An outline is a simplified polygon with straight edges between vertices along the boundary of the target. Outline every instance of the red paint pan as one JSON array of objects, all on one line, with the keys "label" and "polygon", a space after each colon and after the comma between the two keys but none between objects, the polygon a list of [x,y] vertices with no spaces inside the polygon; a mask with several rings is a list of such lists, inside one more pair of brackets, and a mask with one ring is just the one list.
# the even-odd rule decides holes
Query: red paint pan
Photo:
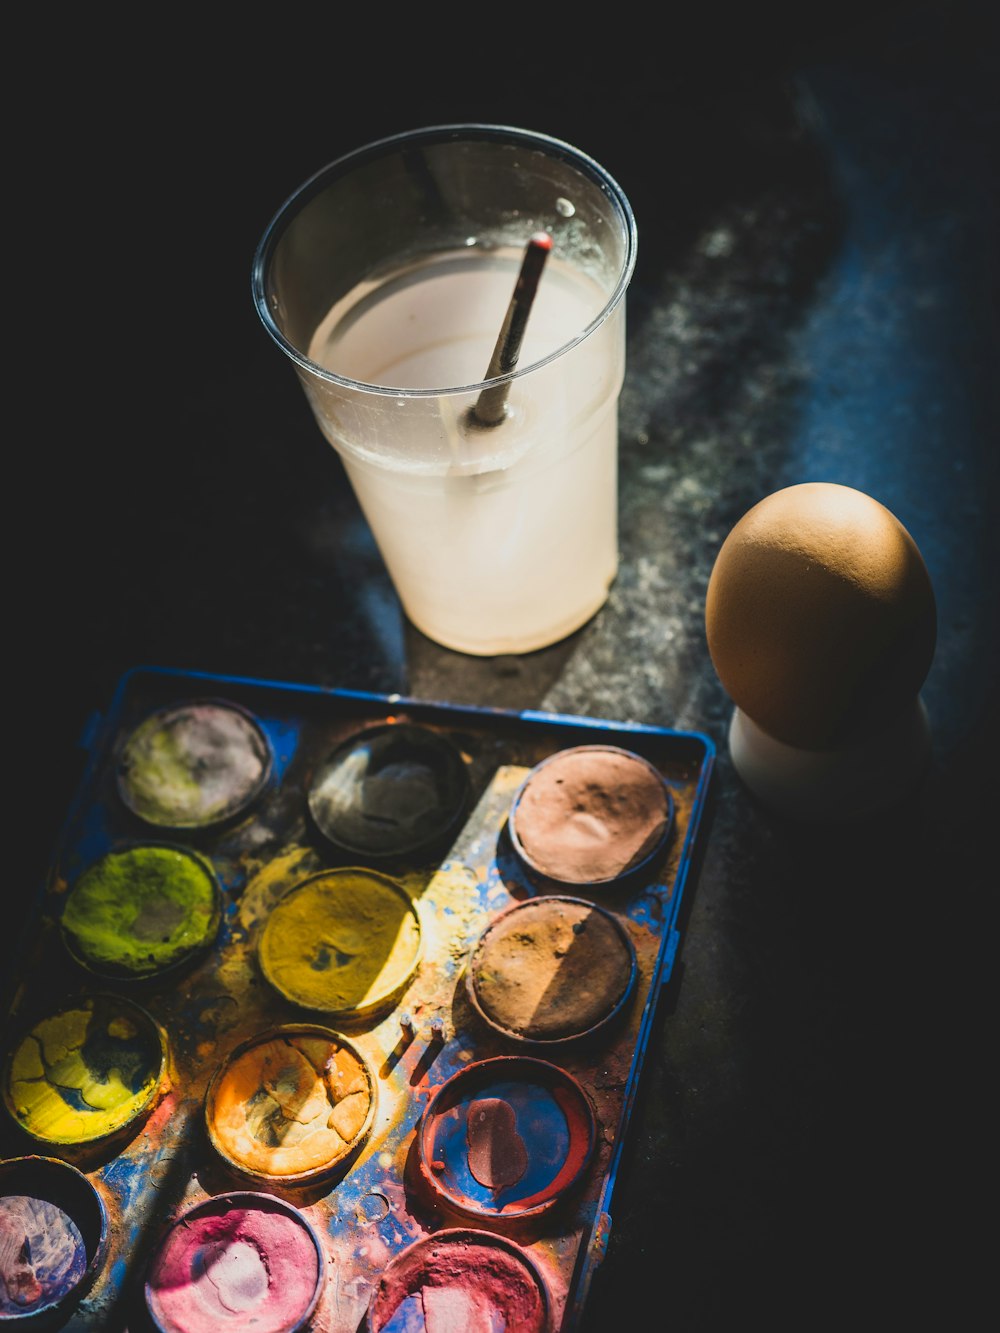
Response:
[{"label": "red paint pan", "polygon": [[447,1228],[410,1245],[392,1260],[379,1279],[367,1312],[367,1333],[403,1333],[434,1328],[461,1329],[516,1329],[518,1333],[547,1333],[551,1326],[550,1306],[545,1282],[533,1261],[521,1247],[503,1237],[479,1231]]}]

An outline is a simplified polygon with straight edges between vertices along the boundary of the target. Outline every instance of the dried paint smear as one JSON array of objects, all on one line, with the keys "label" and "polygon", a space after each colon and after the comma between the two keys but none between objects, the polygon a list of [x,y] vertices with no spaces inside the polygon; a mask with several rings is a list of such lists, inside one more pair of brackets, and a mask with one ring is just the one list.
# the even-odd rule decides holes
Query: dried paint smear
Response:
[{"label": "dried paint smear", "polygon": [[524,1176],[528,1163],[528,1156],[524,1142],[517,1131],[516,1117],[513,1108],[504,1100],[493,1096],[470,1101],[467,1116],[467,1133],[469,1170],[476,1180],[491,1191],[498,1192],[518,1182]]}]

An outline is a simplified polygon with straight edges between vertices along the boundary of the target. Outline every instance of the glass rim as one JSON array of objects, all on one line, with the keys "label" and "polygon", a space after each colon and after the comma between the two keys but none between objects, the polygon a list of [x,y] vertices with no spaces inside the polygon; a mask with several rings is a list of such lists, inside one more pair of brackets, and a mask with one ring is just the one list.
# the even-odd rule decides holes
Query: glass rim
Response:
[{"label": "glass rim", "polygon": [[[255,310],[269,336],[300,370],[319,380],[357,392],[399,399],[430,399],[479,393],[487,386],[509,383],[536,372],[561,358],[592,335],[622,302],[635,270],[638,239],[637,225],[630,201],[616,179],[588,153],[561,139],[541,132],[503,124],[462,122],[434,125],[391,134],[359,146],[325,164],[301,183],[272,215],[255,249],[251,270],[251,293]],[[597,186],[615,205],[622,219],[625,251],[616,285],[598,314],[575,337],[542,358],[498,376],[460,385],[414,388],[379,385],[335,373],[313,361],[291,342],[277,325],[269,305],[266,285],[267,275],[274,252],[294,218],[336,176],[399,147],[415,143],[433,144],[464,139],[517,141],[566,162]]]}]

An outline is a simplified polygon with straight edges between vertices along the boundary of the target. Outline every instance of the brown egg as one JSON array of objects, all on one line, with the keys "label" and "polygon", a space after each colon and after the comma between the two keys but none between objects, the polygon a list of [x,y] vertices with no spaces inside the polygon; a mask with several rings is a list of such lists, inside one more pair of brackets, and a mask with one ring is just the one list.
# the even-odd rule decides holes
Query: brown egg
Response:
[{"label": "brown egg", "polygon": [[809,749],[837,748],[866,729],[875,729],[914,703],[931,665],[936,641],[936,608],[931,582],[920,552],[909,533],[890,511],[864,492],[838,484],[811,482],[783,488],[760,501],[734,526],[719,551],[707,588],[705,623],[709,651],[719,679],[736,706],[774,739]]}]

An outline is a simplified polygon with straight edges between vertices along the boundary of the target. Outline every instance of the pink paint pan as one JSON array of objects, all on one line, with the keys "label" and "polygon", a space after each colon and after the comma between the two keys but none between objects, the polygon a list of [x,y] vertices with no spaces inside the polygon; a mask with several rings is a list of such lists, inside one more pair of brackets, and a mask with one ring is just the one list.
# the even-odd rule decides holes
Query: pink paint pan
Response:
[{"label": "pink paint pan", "polygon": [[524,1249],[504,1237],[475,1230],[449,1227],[418,1241],[399,1253],[380,1276],[369,1306],[366,1326],[368,1333],[420,1333],[424,1330],[461,1330],[471,1333],[481,1330],[508,1329],[523,1333],[547,1333],[551,1326],[550,1305],[546,1285],[540,1271]]},{"label": "pink paint pan", "polygon": [[430,1099],[417,1131],[419,1176],[432,1196],[465,1217],[514,1223],[546,1214],[583,1179],[592,1159],[596,1141],[596,1120],[593,1107],[581,1085],[568,1072],[546,1061],[528,1056],[501,1056],[469,1064],[445,1082]]},{"label": "pink paint pan", "polygon": [[325,1271],[324,1253],[314,1228],[298,1209],[277,1197],[262,1193],[232,1192],[211,1198],[188,1209],[177,1219],[161,1241],[150,1262],[144,1288],[146,1306],[157,1333],[216,1333],[220,1330],[260,1333],[294,1333],[306,1327],[320,1299]]},{"label": "pink paint pan", "polygon": [[613,888],[631,884],[652,867],[667,845],[674,823],[674,804],[668,785],[655,766],[638,754],[612,745],[584,745],[557,751],[531,770],[512,801],[507,827],[513,851],[531,878],[562,886]]}]

